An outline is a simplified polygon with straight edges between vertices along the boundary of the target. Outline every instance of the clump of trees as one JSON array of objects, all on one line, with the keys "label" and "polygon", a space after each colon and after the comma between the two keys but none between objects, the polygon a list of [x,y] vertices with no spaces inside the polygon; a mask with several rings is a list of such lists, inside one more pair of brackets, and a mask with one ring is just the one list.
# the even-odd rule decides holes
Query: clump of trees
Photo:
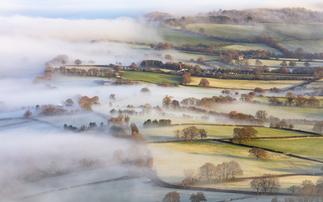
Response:
[{"label": "clump of trees", "polygon": [[40,115],[59,115],[64,114],[68,112],[66,109],[62,108],[56,107],[53,105],[43,105],[39,108],[41,109]]},{"label": "clump of trees", "polygon": [[318,132],[323,132],[323,123],[321,120],[320,122],[316,122],[312,130]]},{"label": "clump of trees", "polygon": [[190,197],[191,202],[196,202],[207,201],[207,200],[203,192],[197,192],[196,194],[192,194]]},{"label": "clump of trees", "polygon": [[174,131],[175,135],[175,139],[178,140],[181,138],[186,141],[192,141],[193,139],[200,138],[200,139],[207,138],[207,132],[203,129],[199,129],[195,126],[189,126],[191,127],[187,127],[181,130],[178,129]]},{"label": "clump of trees", "polygon": [[255,118],[254,116],[242,113],[238,113],[237,111],[232,111],[227,115],[229,119],[242,123],[252,123],[257,125],[261,125],[265,122],[260,119]]},{"label": "clump of trees", "polygon": [[99,98],[98,96],[93,96],[95,97],[90,98],[87,96],[82,96],[81,98],[80,96],[78,103],[80,107],[86,110],[92,110],[92,106],[93,104],[98,105],[100,105]]},{"label": "clump of trees", "polygon": [[255,94],[256,93],[264,94],[265,92],[265,90],[259,87],[256,87],[254,90]]},{"label": "clump of trees", "polygon": [[268,102],[274,105],[281,105],[285,104],[287,106],[293,106],[302,107],[307,106],[312,107],[316,107],[320,106],[320,100],[319,100],[313,96],[312,96],[308,98],[304,97],[302,94],[298,94],[296,97],[296,94],[291,92],[288,92],[285,97],[283,101],[280,101],[277,97],[273,96],[274,97],[268,97]]},{"label": "clump of trees", "polygon": [[171,191],[173,192],[168,192],[164,197],[162,200],[162,202],[180,202],[180,196],[178,192],[176,191]]},{"label": "clump of trees", "polygon": [[186,98],[181,101],[181,104],[186,106],[190,105],[203,107],[210,108],[214,107],[217,103],[225,104],[227,103],[231,103],[236,100],[230,96],[225,96],[219,95],[221,96],[214,96],[210,98],[205,97],[201,99],[199,99],[192,97]]},{"label": "clump of trees", "polygon": [[129,148],[128,148],[126,152],[120,149],[114,151],[113,156],[114,161],[118,163],[123,165],[127,165],[136,166],[140,168],[152,168],[154,163],[153,158],[152,158],[148,149],[142,145],[138,144],[134,144]]},{"label": "clump of trees", "polygon": [[139,91],[145,93],[150,93],[151,91],[146,87],[143,88]]},{"label": "clump of trees", "polygon": [[74,106],[74,101],[70,98],[66,100],[64,104],[67,106]]},{"label": "clump of trees", "polygon": [[269,192],[278,191],[280,187],[279,180],[279,178],[269,174],[264,174],[263,176],[258,178],[254,179],[250,182],[251,188],[256,190],[257,192],[257,196],[259,191],[263,191],[265,195]]},{"label": "clump of trees", "polygon": [[166,126],[170,126],[171,124],[171,120],[169,119],[160,119],[159,121],[155,119],[156,120],[151,121],[151,119],[149,119],[143,123],[143,126],[146,127],[151,127]]},{"label": "clump of trees", "polygon": [[321,176],[316,182],[316,184],[309,180],[304,180],[300,186],[294,185],[288,188],[288,192],[289,191],[294,195],[295,193],[297,201],[322,201],[323,199],[323,179]]},{"label": "clump of trees", "polygon": [[26,110],[26,111],[23,116],[26,118],[29,118],[32,114],[33,113],[29,110]]},{"label": "clump of trees", "polygon": [[117,79],[116,81],[111,84],[114,85],[139,85],[139,82],[133,81],[129,79]]},{"label": "clump of trees", "polygon": [[184,170],[184,179],[182,182],[183,185],[191,185],[201,183],[211,183],[219,181],[226,181],[233,180],[236,176],[240,176],[243,175],[243,171],[240,166],[238,162],[234,161],[229,161],[231,162],[224,162],[215,166],[213,163],[208,162],[203,165],[199,168],[198,172],[192,169],[186,170]]},{"label": "clump of trees", "polygon": [[293,129],[294,127],[294,125],[292,124],[290,124],[284,119],[276,122],[271,122],[270,124],[270,128],[286,129]]}]

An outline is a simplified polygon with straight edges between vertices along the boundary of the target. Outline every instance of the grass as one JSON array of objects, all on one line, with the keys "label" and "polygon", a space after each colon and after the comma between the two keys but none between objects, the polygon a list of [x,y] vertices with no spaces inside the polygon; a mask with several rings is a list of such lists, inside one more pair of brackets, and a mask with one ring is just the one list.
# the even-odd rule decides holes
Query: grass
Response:
[{"label": "grass", "polygon": [[225,41],[221,41],[213,39],[212,39],[209,37],[196,35],[188,33],[186,33],[175,30],[164,28],[157,28],[157,32],[164,40],[166,42],[170,43],[174,45],[180,45],[188,43],[195,45],[196,45],[200,43],[209,44],[215,43],[216,44],[221,44],[227,42]]},{"label": "grass", "polygon": [[319,53],[323,52],[323,40],[292,40],[290,41],[286,41],[280,42],[280,46],[281,45],[286,48],[290,50],[294,51],[298,48],[300,47],[304,49],[304,51],[310,52],[313,53]]},{"label": "grass", "polygon": [[300,39],[310,39],[312,35],[312,34],[317,28],[317,33],[319,38],[321,38],[323,33],[322,30],[322,28],[318,28],[318,27],[320,24],[311,23],[303,24],[277,24],[271,23],[269,24],[265,23],[266,27],[270,29],[289,36]]},{"label": "grass", "polygon": [[[167,188],[156,186],[146,178],[136,178],[138,179],[123,180],[107,183],[99,184],[54,192],[29,198],[24,199],[20,200],[24,202],[45,201],[61,201],[65,202],[70,201],[86,202],[91,201],[120,201],[143,202],[161,201],[167,193],[173,191],[177,191],[180,195],[181,201],[190,201],[190,195],[197,192],[192,190],[182,190]],[[208,201],[213,202],[227,200],[233,198],[239,198],[247,195],[240,194],[224,193],[219,193],[209,192],[205,191],[207,192],[203,192]]]},{"label": "grass", "polygon": [[301,138],[297,139],[293,139],[273,140],[253,140],[248,144],[250,145],[258,147],[270,148],[271,149],[278,150],[284,152],[312,158],[323,160],[323,148],[322,146],[323,142],[323,138],[305,138],[299,139]]},{"label": "grass", "polygon": [[[254,87],[259,87],[267,90],[274,87],[281,88],[289,87],[289,86],[297,84],[303,82],[301,81],[294,81],[290,80],[284,81],[274,81],[254,80],[233,80],[223,79],[207,78],[210,83],[211,88],[212,87],[224,88],[237,89],[248,89],[252,90],[256,88]],[[196,77],[191,77],[191,85],[198,85],[201,79],[202,78]]]},{"label": "grass", "polygon": [[[148,141],[169,140],[174,140],[174,133],[173,131],[178,129],[182,130],[183,128],[190,127],[186,125],[187,126],[172,126],[168,127],[148,128],[144,128],[140,129],[140,131],[145,137]],[[215,126],[197,125],[196,127],[200,129],[204,129],[207,131],[208,139],[215,138],[231,138],[233,135],[233,130],[238,126]],[[272,137],[293,136],[297,136],[301,135],[308,136],[307,134],[303,133],[275,129],[269,128],[256,127],[255,129],[258,131],[257,137]]]},{"label": "grass", "polygon": [[[170,54],[173,58],[173,59],[178,60],[188,60],[192,59],[196,62],[199,57],[203,57],[205,61],[206,60],[213,60],[218,59],[218,56],[206,55],[204,55],[200,53],[187,52],[171,50],[166,50],[168,51],[161,51],[164,58],[166,54]],[[187,63],[186,61],[185,63]]]},{"label": "grass", "polygon": [[242,51],[251,50],[258,50],[258,49],[267,51],[274,52],[277,54],[281,54],[281,51],[280,51],[265,44],[249,43],[236,43],[233,45],[231,45],[220,48],[221,49],[230,49]]},{"label": "grass", "polygon": [[148,72],[130,71],[124,71],[124,76],[121,78],[126,79],[128,79],[146,82],[152,83],[156,83],[155,84],[163,82],[165,79],[167,82],[168,83],[173,83],[171,84],[180,83],[181,81],[181,76],[163,74],[157,73]]},{"label": "grass", "polygon": [[259,176],[265,173],[274,174],[312,172],[320,169],[321,165],[316,163],[288,157],[274,153],[269,153],[269,158],[265,160],[259,160],[249,157],[248,148],[223,143],[211,142],[185,142],[181,143],[172,143],[148,144],[154,158],[154,162],[157,169],[157,173],[165,180],[174,183],[180,183],[183,178],[183,169],[197,169],[208,161],[216,165],[220,163],[234,160],[238,162],[244,172],[244,177],[251,176]]},{"label": "grass", "polygon": [[262,26],[245,25],[241,25],[219,24],[204,24],[200,23],[202,24],[191,24],[186,26],[188,30],[194,31],[195,32],[199,32],[199,29],[204,28],[206,32],[206,34],[211,35],[213,35],[219,37],[235,39],[251,37],[255,36],[259,36],[265,33],[269,36],[274,38],[277,40],[281,40],[285,38],[286,37],[280,34],[269,30],[265,30]]}]

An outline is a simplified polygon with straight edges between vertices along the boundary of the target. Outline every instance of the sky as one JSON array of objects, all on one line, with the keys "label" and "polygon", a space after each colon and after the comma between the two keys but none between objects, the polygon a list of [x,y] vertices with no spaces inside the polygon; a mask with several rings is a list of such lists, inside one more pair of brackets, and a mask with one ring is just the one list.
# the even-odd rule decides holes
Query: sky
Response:
[{"label": "sky", "polygon": [[196,14],[200,12],[204,12],[221,9],[235,9],[258,8],[271,8],[294,7],[305,7],[314,10],[323,10],[323,3],[319,0],[273,0],[269,1],[247,0],[242,1],[234,0],[218,1],[220,0],[187,0],[185,1],[179,0],[107,0],[35,0],[0,0],[0,16],[7,16],[20,15],[34,17],[60,18],[75,19],[83,18],[87,19],[106,18],[113,18],[123,16],[136,17],[149,12],[158,10],[159,11],[169,12],[175,15],[181,15]]}]

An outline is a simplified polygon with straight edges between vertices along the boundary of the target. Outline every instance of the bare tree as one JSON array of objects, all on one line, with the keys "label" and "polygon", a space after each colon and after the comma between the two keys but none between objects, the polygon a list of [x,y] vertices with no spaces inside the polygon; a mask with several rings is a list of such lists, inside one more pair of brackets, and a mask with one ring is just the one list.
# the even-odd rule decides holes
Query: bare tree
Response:
[{"label": "bare tree", "polygon": [[207,138],[207,131],[204,130],[206,129],[199,129],[200,138],[203,139],[203,138]]},{"label": "bare tree", "polygon": [[294,186],[289,187],[287,190],[289,191],[294,195],[300,188],[300,186],[292,185]]},{"label": "bare tree", "polygon": [[243,175],[243,172],[238,162],[234,161],[229,161],[231,162],[223,162],[222,164],[218,164],[216,167],[216,171],[218,179],[223,180],[228,180],[233,178],[237,175]]},{"label": "bare tree", "polygon": [[196,173],[194,169],[185,169],[183,170],[184,174],[184,179],[182,183],[184,185],[192,185],[197,181],[195,173]]},{"label": "bare tree", "polygon": [[152,106],[148,103],[146,103],[143,107],[142,111],[144,115],[145,114],[150,114],[152,110]]},{"label": "bare tree", "polygon": [[202,181],[209,182],[213,180],[211,179],[215,179],[215,177],[217,174],[216,170],[216,166],[214,164],[207,162],[209,163],[206,163],[202,166],[199,168],[200,180]]},{"label": "bare tree", "polygon": [[265,121],[267,115],[268,115],[266,111],[262,110],[258,110],[256,113],[255,117],[261,120]]},{"label": "bare tree", "polygon": [[258,193],[261,189],[262,185],[260,184],[262,184],[262,180],[260,179],[253,179],[250,183],[252,189],[255,189],[257,192],[257,196],[258,194]]},{"label": "bare tree", "polygon": [[279,182],[279,178],[275,177],[272,175],[268,174],[264,174],[263,177],[262,179],[261,177],[262,182],[261,183],[261,190],[265,192],[265,196],[267,192],[278,191],[278,190],[280,186]]},{"label": "bare tree", "polygon": [[178,141],[180,139],[181,135],[181,131],[182,130],[178,129],[173,131],[175,135],[174,134],[174,138]]},{"label": "bare tree", "polygon": [[323,132],[323,121],[319,122],[316,122],[313,128],[313,131],[319,132]]}]

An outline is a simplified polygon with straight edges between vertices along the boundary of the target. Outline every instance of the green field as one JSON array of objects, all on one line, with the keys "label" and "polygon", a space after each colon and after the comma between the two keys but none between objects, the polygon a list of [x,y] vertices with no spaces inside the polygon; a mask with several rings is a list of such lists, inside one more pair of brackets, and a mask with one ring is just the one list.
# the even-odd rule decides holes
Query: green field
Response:
[{"label": "green field", "polygon": [[312,158],[323,160],[323,148],[322,146],[323,142],[323,138],[297,138],[299,139],[267,140],[253,140],[248,144],[253,146],[260,147],[268,148],[284,152]]},{"label": "green field", "polygon": [[[259,87],[264,89],[267,90],[274,87],[281,88],[281,89],[293,85],[303,82],[301,81],[295,81],[291,80],[283,81],[274,81],[254,80],[231,80],[223,79],[207,78],[210,83],[211,88],[212,87],[224,88],[237,89],[248,89],[252,90],[256,88],[254,87]],[[198,85],[201,79],[202,78],[196,77],[191,77],[191,85]]]},{"label": "green field", "polygon": [[[182,129],[190,126],[186,125],[184,126],[177,126],[163,127],[141,128],[140,131],[148,141],[169,140],[174,140],[174,133],[173,131],[178,129],[182,130]],[[232,138],[234,128],[239,127],[237,126],[214,126],[200,125],[196,125],[196,127],[200,129],[204,129],[207,131],[208,139],[217,138]],[[254,128],[258,131],[257,137],[274,137],[293,136],[297,136],[301,135],[308,136],[308,134],[290,131],[274,129],[270,128],[258,127]]]},{"label": "green field", "polygon": [[133,80],[146,82],[153,83],[160,83],[164,81],[165,79],[167,82],[168,83],[173,83],[171,84],[180,83],[181,81],[181,77],[179,76],[171,75],[156,73],[148,72],[130,71],[124,71],[124,74],[123,79],[129,79]]}]

